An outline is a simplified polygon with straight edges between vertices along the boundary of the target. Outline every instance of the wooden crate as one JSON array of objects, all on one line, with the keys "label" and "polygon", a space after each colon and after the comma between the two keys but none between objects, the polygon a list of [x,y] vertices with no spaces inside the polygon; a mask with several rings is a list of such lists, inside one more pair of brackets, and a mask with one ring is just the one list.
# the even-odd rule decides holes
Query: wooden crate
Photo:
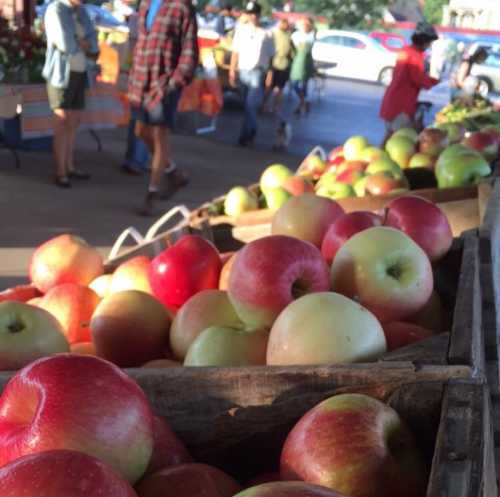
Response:
[{"label": "wooden crate", "polygon": [[[199,368],[171,369],[161,372],[149,370],[132,370],[128,372],[145,391],[156,413],[166,417],[174,430],[189,448],[196,460],[220,467],[242,482],[260,473],[277,469],[281,447],[288,432],[305,412],[321,401],[335,394],[352,392],[368,394],[389,404],[404,418],[413,432],[428,464],[429,474],[427,497],[497,497],[493,457],[488,387],[479,381],[467,379],[468,370],[461,367],[424,367],[417,369],[411,364],[394,365],[276,368],[229,369]],[[3,388],[7,375],[0,375],[0,383]]]},{"label": "wooden crate", "polygon": [[[414,190],[409,193],[421,196],[438,204],[448,217],[454,236],[460,236],[463,231],[478,228],[481,223],[489,196],[491,192],[491,179],[478,185],[444,189],[430,189]],[[244,213],[237,217],[211,215],[214,209],[219,211],[225,197],[219,197],[195,210],[192,217],[192,226],[197,227],[200,222],[208,222],[213,226],[232,226],[234,237],[246,243],[260,237],[270,234],[271,223],[273,212],[266,209]],[[390,200],[408,194],[405,192],[378,196],[356,197],[336,200],[348,212],[362,210],[379,211],[385,207]],[[259,190],[258,185],[253,185],[249,188],[258,194]]]},{"label": "wooden crate", "polygon": [[486,375],[492,396],[494,441],[497,468],[496,469],[497,475],[500,475],[500,370],[499,366],[500,356],[500,243],[500,180],[497,179],[484,217],[484,221],[479,230],[479,247],[480,283],[482,294],[481,304],[482,324],[482,332],[485,342]]}]

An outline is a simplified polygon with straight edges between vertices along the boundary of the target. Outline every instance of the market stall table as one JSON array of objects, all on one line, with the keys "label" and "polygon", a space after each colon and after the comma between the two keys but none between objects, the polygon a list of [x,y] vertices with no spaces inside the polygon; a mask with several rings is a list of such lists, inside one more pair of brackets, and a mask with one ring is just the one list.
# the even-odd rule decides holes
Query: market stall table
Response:
[{"label": "market stall table", "polygon": [[[18,116],[6,120],[6,127],[10,129],[10,136],[3,136],[9,146],[21,147],[24,141],[38,138],[49,137],[53,135],[52,112],[49,105],[45,84],[24,84],[22,85],[4,85],[5,89],[15,95],[19,95],[20,101],[20,112]],[[124,110],[120,100],[117,86],[105,83],[98,83],[95,87],[87,91],[86,102],[86,107],[82,114],[82,120],[81,129],[90,130],[97,142],[100,150],[101,146],[99,139],[95,133],[96,130],[112,128],[117,126],[122,122]]]}]

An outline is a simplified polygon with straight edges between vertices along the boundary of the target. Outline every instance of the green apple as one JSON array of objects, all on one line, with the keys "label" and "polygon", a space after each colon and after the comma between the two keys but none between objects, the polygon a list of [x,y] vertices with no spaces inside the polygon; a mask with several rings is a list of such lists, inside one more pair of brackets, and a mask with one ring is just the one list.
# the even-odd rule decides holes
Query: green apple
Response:
[{"label": "green apple", "polygon": [[204,290],[196,294],[187,301],[179,310],[175,316],[170,331],[170,345],[175,359],[182,361],[185,357],[190,346],[195,339],[203,330],[212,326],[221,326],[235,328],[243,328],[243,324],[237,315],[225,291],[210,289],[212,290]]},{"label": "green apple", "polygon": [[293,196],[281,187],[269,189],[264,192],[264,196],[267,207],[269,209],[272,211],[276,211],[290,199]]},{"label": "green apple", "polygon": [[320,177],[319,181],[316,183],[315,188],[316,190],[323,186],[327,186],[328,185],[336,182],[336,172],[330,171],[328,171]]},{"label": "green apple", "polygon": [[383,158],[370,163],[366,170],[366,174],[369,175],[380,173],[385,173],[390,174],[393,178],[397,179],[401,179],[403,176],[403,172],[399,165],[391,159]]},{"label": "green apple", "polygon": [[398,136],[402,136],[407,138],[411,140],[415,143],[418,141],[419,136],[417,131],[413,128],[402,128],[393,133],[392,137]]},{"label": "green apple", "polygon": [[457,143],[449,146],[444,149],[439,156],[436,165],[441,161],[444,161],[450,158],[465,154],[467,155],[476,154],[476,152],[467,147],[461,143]]},{"label": "green apple", "polygon": [[267,351],[267,365],[307,365],[349,363],[376,359],[386,351],[386,339],[381,325],[373,314],[356,302],[337,293],[321,292],[303,296],[289,304],[278,317],[272,326]]},{"label": "green apple", "polygon": [[228,327],[214,326],[208,328],[201,332],[193,342],[189,348],[184,362],[184,366],[240,367],[245,366],[265,365],[266,359],[266,354],[269,332],[267,329],[248,331]]},{"label": "green apple", "polygon": [[435,127],[442,130],[446,131],[447,133],[449,143],[452,144],[460,142],[464,137],[465,133],[465,129],[463,125],[459,123],[438,123]]},{"label": "green apple", "polygon": [[383,150],[377,147],[369,146],[361,151],[359,160],[364,161],[369,163],[375,160],[382,158],[389,158],[388,153]]},{"label": "green apple", "polygon": [[455,187],[476,184],[483,178],[491,174],[491,168],[486,159],[479,154],[466,154],[464,153],[457,156],[453,156],[445,158],[440,157],[436,165],[435,172],[439,188]]},{"label": "green apple", "polygon": [[415,144],[413,140],[405,136],[401,135],[393,135],[387,142],[385,147],[391,159],[398,164],[402,168],[407,168],[411,157],[413,156],[416,151]]},{"label": "green apple", "polygon": [[360,160],[361,158],[360,156],[363,150],[369,146],[368,140],[362,136],[358,135],[350,138],[346,141],[343,147],[343,152],[345,159],[349,161],[354,160]]},{"label": "green apple", "polygon": [[278,188],[282,186],[284,181],[288,178],[295,175],[289,168],[284,165],[280,164],[274,164],[267,167],[262,174],[260,180],[260,188],[263,193],[270,189]]},{"label": "green apple", "polygon": [[331,267],[331,287],[333,291],[354,299],[373,313],[382,323],[402,320],[413,315],[423,308],[430,298],[433,288],[433,274],[430,261],[424,250],[402,231],[390,227],[380,226],[361,231],[345,242],[336,254]]},{"label": "green apple", "polygon": [[366,194],[366,183],[369,176],[367,176],[360,178],[354,185],[354,190],[357,197],[364,197]]},{"label": "green apple", "polygon": [[430,155],[422,153],[416,153],[411,157],[408,168],[422,168],[420,167],[428,168],[432,168],[434,163],[433,159]]},{"label": "green apple", "polygon": [[46,310],[25,303],[13,301],[5,301],[0,303],[0,370],[15,370],[23,367],[37,359],[57,353],[69,352],[70,348],[62,327],[56,318]]},{"label": "green apple", "polygon": [[332,182],[321,186],[316,190],[316,195],[332,199],[339,199],[356,196],[355,192],[354,187],[349,184],[345,183],[336,182]]},{"label": "green apple", "polygon": [[224,213],[228,216],[238,216],[243,213],[248,211],[257,210],[259,206],[258,203],[258,198],[246,188],[241,186],[236,186],[229,191],[224,201]]}]

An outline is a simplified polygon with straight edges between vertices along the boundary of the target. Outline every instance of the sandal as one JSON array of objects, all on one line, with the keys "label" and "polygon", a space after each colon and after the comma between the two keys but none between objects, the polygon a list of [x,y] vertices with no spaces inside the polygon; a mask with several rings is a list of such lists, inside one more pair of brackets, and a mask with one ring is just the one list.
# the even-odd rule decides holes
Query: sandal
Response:
[{"label": "sandal", "polygon": [[73,169],[75,170],[70,170],[68,173],[69,178],[71,178],[81,180],[87,180],[91,178],[91,177],[90,173],[83,171],[79,169]]},{"label": "sandal", "polygon": [[66,189],[71,188],[71,184],[68,177],[66,176],[56,176],[54,180],[54,184],[57,186],[61,188],[65,188]]}]

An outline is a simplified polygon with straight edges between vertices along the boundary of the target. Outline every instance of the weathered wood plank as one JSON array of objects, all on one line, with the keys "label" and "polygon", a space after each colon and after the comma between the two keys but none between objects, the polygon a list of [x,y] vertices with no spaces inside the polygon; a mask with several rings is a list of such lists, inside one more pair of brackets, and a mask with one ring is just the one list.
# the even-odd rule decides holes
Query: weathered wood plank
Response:
[{"label": "weathered wood plank", "polygon": [[427,497],[468,497],[475,496],[488,497],[496,495],[492,481],[495,475],[487,474],[487,469],[492,470],[491,462],[487,459],[489,450],[486,439],[492,427],[488,423],[488,399],[489,393],[486,386],[478,383],[451,380],[445,389],[440,422]]}]

